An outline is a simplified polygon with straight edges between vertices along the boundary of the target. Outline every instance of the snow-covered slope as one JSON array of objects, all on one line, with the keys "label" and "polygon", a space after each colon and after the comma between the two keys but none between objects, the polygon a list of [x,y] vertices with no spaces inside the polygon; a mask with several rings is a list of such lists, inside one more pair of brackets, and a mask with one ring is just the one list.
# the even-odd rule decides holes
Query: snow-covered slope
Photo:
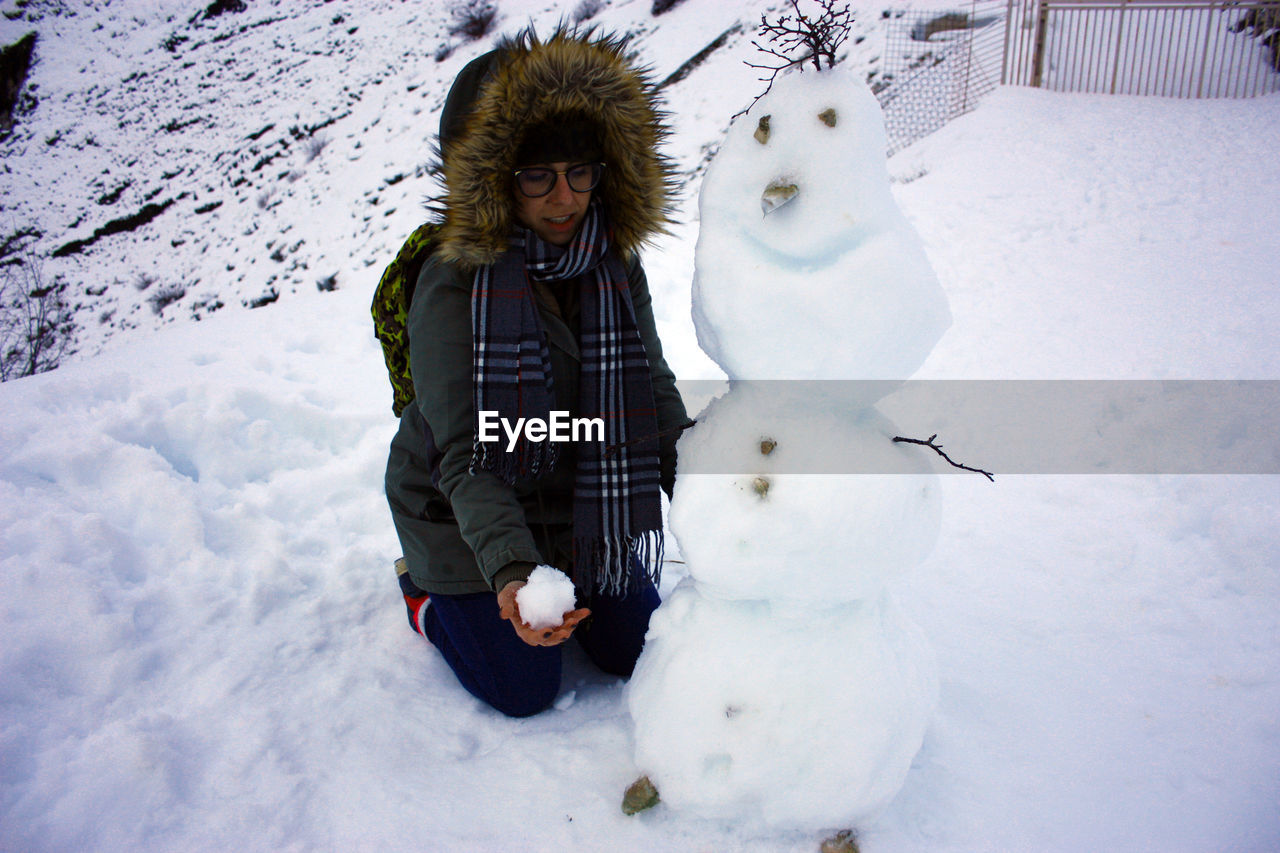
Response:
[{"label": "snow-covered slope", "polygon": [[[188,73],[158,44],[175,31],[192,35],[177,52],[213,50],[212,37],[277,13],[291,16],[225,40],[255,47],[244,71],[267,77],[278,29],[280,55],[335,64],[306,76],[283,59],[266,118],[229,93],[171,148],[161,127],[188,111],[138,107],[132,126],[81,112],[89,85],[39,76],[41,106],[4,152],[3,203],[55,239],[86,236],[119,211],[189,192],[144,229],[103,239],[49,269],[107,284],[116,326],[139,325],[54,373],[0,385],[0,850],[721,850],[813,852],[816,838],[687,817],[662,807],[628,820],[617,805],[636,772],[622,685],[595,672],[573,648],[558,709],[517,722],[478,705],[407,624],[390,565],[398,550],[381,492],[391,397],[366,310],[378,264],[417,221],[424,182],[387,180],[424,162],[434,90],[407,102],[411,54],[428,69],[447,22],[433,4],[297,2],[186,27],[200,3],[28,3],[82,51],[68,75],[123,80],[130,55],[157,75]],[[943,684],[938,714],[903,791],[876,825],[860,828],[864,851],[1267,850],[1280,847],[1280,543],[1280,486],[1274,477],[956,477],[943,477],[943,528],[935,554],[903,583],[901,598],[937,648]],[[899,201],[921,235],[953,308],[954,323],[922,370],[934,378],[1274,378],[1280,365],[1280,322],[1271,233],[1280,204],[1280,168],[1273,155],[1280,100],[1182,102],[1001,90],[979,109],[890,161]],[[685,169],[757,90],[754,71],[740,67],[747,38],[707,61],[717,87],[690,78],[672,99]],[[667,350],[678,376],[713,375],[688,322],[693,222],[646,256]],[[661,77],[748,13],[737,3],[685,0],[641,38]],[[331,141],[308,164],[301,142],[266,144],[350,108],[351,115],[323,129]],[[146,300],[158,287],[200,277],[187,296],[155,315]],[[645,20],[649,0],[605,6],[604,24]],[[243,138],[274,123],[257,156],[285,152],[255,174]],[[26,159],[61,127],[76,156]],[[205,287],[228,305],[197,324],[184,322]],[[242,310],[275,273],[281,296],[268,310]],[[140,177],[110,206],[93,200],[135,170]],[[114,53],[91,40],[96,25],[125,34]],[[342,66],[325,39],[356,40]],[[461,49],[439,66],[440,80],[466,60]],[[336,273],[338,290],[320,293],[312,279]],[[304,244],[277,263],[266,244],[290,246]],[[162,180],[167,158],[188,177]],[[164,277],[138,292],[138,272]]]},{"label": "snow-covered slope", "polygon": [[[290,304],[296,296],[327,288],[369,288],[403,239],[424,219],[423,202],[437,189],[429,170],[440,108],[452,79],[469,59],[491,48],[497,36],[533,22],[544,33],[575,10],[533,0],[498,2],[493,32],[474,42],[454,32],[460,20],[452,10],[481,3],[299,0],[251,0],[243,10],[204,17],[210,2],[30,2],[21,9],[5,0],[0,43],[9,44],[30,30],[39,34],[27,89],[37,102],[1,144],[0,194],[10,232],[35,232],[29,244],[43,257],[45,280],[63,284],[75,311],[77,347],[82,358],[99,352],[104,341],[208,316],[218,310]],[[681,4],[655,18],[650,0],[605,1],[585,23],[629,34],[656,82],[666,81],[712,43],[718,46],[663,89],[679,131],[669,147],[687,181],[685,201],[692,199],[703,162],[735,112],[764,87],[743,61],[756,53],[750,42],[766,0],[700,0]],[[847,63],[869,69],[880,60],[879,3],[859,13]]]}]

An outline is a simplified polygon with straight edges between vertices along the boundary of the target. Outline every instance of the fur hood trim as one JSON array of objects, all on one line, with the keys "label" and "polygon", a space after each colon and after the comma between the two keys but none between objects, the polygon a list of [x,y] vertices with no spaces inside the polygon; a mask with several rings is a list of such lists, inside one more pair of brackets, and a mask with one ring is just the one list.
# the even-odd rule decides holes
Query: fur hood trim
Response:
[{"label": "fur hood trim", "polygon": [[592,29],[580,34],[562,27],[543,42],[529,29],[500,43],[490,73],[480,82],[460,133],[449,141],[443,155],[445,219],[439,237],[438,256],[469,269],[492,264],[507,250],[509,235],[514,223],[513,160],[525,128],[561,113],[581,113],[596,124],[607,167],[596,193],[602,200],[613,229],[613,243],[624,257],[658,234],[665,233],[674,207],[675,181],[671,163],[657,148],[669,134],[646,68],[637,66],[625,37],[595,36]]}]

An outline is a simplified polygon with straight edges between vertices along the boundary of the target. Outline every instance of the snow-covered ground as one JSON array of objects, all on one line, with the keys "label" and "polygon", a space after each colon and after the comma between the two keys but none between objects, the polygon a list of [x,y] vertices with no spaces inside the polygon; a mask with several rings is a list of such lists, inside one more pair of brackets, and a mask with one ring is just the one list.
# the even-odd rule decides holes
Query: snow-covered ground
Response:
[{"label": "snow-covered ground", "polygon": [[[343,238],[339,290],[323,294],[308,286],[267,310],[220,310],[202,320],[119,337],[99,355],[0,389],[0,850],[673,850],[814,851],[816,838],[691,818],[664,807],[627,819],[618,804],[636,772],[622,684],[593,671],[571,645],[564,692],[555,710],[527,720],[507,720],[466,695],[437,654],[408,628],[391,569],[397,546],[380,487],[391,432],[390,391],[367,313],[374,269],[353,246],[375,259],[416,223],[409,204],[383,228]],[[1280,482],[1273,476],[999,476],[994,484],[973,475],[943,476],[943,530],[933,557],[896,586],[897,597],[934,643],[943,680],[939,710],[901,793],[877,824],[860,828],[864,851],[1084,850],[1259,851],[1280,848]],[[1273,257],[1280,182],[1273,146],[1280,127],[1280,95],[1245,101],[1170,101],[1000,89],[974,112],[890,160],[898,200],[919,232],[950,300],[954,322],[919,374],[930,378],[1211,379],[1280,377],[1280,296]],[[681,378],[717,375],[696,345],[688,318],[695,221],[645,256],[670,360]],[[693,86],[673,107],[675,120],[710,132],[755,94],[754,72],[723,71],[723,88]],[[337,162],[329,173],[342,217],[365,179]],[[714,19],[686,38],[695,50],[721,30]],[[320,155],[347,150],[343,135]],[[301,206],[293,233],[310,227]],[[696,158],[689,135],[680,156]]]}]

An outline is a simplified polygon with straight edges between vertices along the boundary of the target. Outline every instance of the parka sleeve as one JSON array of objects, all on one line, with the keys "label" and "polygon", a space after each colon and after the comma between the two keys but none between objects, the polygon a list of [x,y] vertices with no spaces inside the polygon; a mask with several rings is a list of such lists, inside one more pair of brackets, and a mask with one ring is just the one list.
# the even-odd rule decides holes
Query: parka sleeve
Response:
[{"label": "parka sleeve", "polygon": [[680,436],[679,428],[688,423],[688,416],[681,396],[676,386],[674,374],[665,361],[660,340],[658,336],[647,278],[638,256],[633,254],[628,263],[627,273],[636,322],[646,352],[657,413],[659,431],[663,434],[660,440],[661,486],[670,498],[674,487],[676,468],[676,444]]},{"label": "parka sleeve", "polygon": [[449,502],[464,541],[475,554],[480,571],[492,589],[499,571],[512,562],[538,563],[543,562],[513,487],[486,471],[469,472],[475,418],[472,388],[471,279],[455,267],[430,259],[420,274],[409,315],[410,356],[416,402],[440,453],[438,487]]}]

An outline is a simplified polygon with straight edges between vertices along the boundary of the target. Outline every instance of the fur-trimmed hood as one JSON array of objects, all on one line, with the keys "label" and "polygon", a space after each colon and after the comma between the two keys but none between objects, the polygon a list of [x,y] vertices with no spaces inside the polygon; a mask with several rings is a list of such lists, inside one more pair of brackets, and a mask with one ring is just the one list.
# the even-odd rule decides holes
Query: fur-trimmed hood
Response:
[{"label": "fur-trimmed hood", "polygon": [[503,41],[495,51],[471,62],[454,82],[442,116],[440,146],[445,187],[443,227],[439,235],[438,257],[470,269],[491,264],[506,250],[514,218],[513,177],[515,153],[526,128],[562,113],[581,113],[596,123],[607,169],[595,192],[603,202],[613,229],[614,245],[625,255],[666,228],[672,211],[675,185],[671,163],[657,148],[669,133],[645,68],[637,66],[624,38],[561,29],[542,42],[530,29]]}]

